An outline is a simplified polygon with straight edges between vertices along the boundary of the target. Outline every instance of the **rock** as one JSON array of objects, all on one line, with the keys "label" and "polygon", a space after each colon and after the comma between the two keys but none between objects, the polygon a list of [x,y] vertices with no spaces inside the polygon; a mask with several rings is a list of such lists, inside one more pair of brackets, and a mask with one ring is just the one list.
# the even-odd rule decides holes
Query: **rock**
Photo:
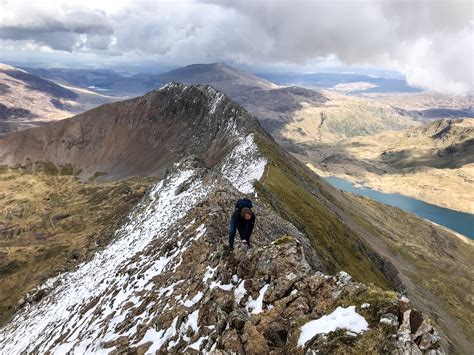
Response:
[{"label": "rock", "polygon": [[422,323],[423,321],[423,317],[422,313],[418,311],[413,309],[410,314],[410,323],[411,333],[415,333]]},{"label": "rock", "polygon": [[229,318],[229,323],[231,327],[233,327],[239,331],[243,329],[245,325],[250,319],[249,315],[246,308],[239,308],[230,313]]},{"label": "rock", "polygon": [[337,276],[338,282],[338,284],[345,285],[349,283],[350,280],[351,282],[352,277],[347,273],[343,271],[340,271]]},{"label": "rock", "polygon": [[244,333],[248,335],[247,339],[244,343],[244,349],[247,354],[269,354],[269,349],[266,338],[262,334],[258,332],[257,328],[251,323],[247,322],[244,328]]},{"label": "rock", "polygon": [[235,329],[233,329],[223,334],[223,335],[218,345],[219,349],[225,349],[226,352],[233,352],[238,354],[242,354],[244,353],[244,349],[242,344],[240,338]]},{"label": "rock", "polygon": [[421,350],[427,350],[431,348],[437,344],[439,342],[440,338],[437,332],[433,330],[433,333],[424,333],[421,337],[421,339],[418,345]]},{"label": "rock", "polygon": [[397,316],[391,313],[386,313],[388,314],[383,314],[381,318],[380,319],[380,323],[385,324],[398,328],[399,325],[398,318]]}]

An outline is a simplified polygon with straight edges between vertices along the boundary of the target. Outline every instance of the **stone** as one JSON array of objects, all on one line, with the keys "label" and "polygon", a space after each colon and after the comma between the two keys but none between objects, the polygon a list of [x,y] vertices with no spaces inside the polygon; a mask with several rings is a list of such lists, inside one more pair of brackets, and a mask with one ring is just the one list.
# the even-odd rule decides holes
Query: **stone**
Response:
[{"label": "stone", "polygon": [[399,325],[398,318],[397,316],[391,313],[386,313],[388,314],[383,314],[379,321],[380,323],[389,325],[393,327],[398,328]]},{"label": "stone", "polygon": [[245,325],[250,319],[248,312],[246,308],[238,308],[231,312],[229,316],[229,323],[231,327],[233,327],[239,331],[243,329]]},{"label": "stone", "polygon": [[220,343],[218,347],[222,349],[225,349],[226,352],[233,352],[238,354],[242,354],[244,353],[244,349],[241,341],[240,338],[235,329],[232,329],[224,334],[219,342]]},{"label": "stone", "polygon": [[244,343],[244,349],[247,354],[269,354],[269,349],[266,338],[262,334],[258,332],[257,328],[251,323],[247,322],[244,328],[244,333],[248,335],[248,339]]},{"label": "stone", "polygon": [[427,350],[431,348],[439,342],[440,338],[437,332],[432,332],[434,333],[424,333],[421,337],[420,343],[418,345],[421,350]]}]

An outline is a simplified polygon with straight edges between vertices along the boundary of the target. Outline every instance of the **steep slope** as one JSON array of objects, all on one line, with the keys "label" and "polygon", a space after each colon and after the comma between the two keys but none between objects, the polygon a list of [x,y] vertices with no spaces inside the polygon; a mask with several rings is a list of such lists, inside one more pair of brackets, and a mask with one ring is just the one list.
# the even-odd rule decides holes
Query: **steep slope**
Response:
[{"label": "steep slope", "polygon": [[[170,84],[163,89],[153,91],[142,97],[113,104],[104,105],[68,120],[57,122],[48,126],[9,135],[0,139],[0,164],[20,164],[35,170],[39,165],[38,161],[46,161],[58,166],[72,163],[84,178],[97,173],[106,174],[112,177],[123,177],[133,175],[160,175],[174,162],[190,154],[195,154],[212,166],[237,142],[231,131],[249,124],[246,120],[236,120],[238,107],[228,100],[223,100],[224,95],[209,87],[205,89],[192,87],[183,90],[181,85]],[[230,119],[225,122],[220,118],[223,113]],[[183,101],[191,103],[183,106]]]},{"label": "steep slope", "polygon": [[[398,299],[394,293],[352,282],[350,276],[342,271],[335,278],[315,271],[320,268],[318,257],[309,246],[305,236],[264,204],[258,204],[259,226],[254,239],[255,247],[247,254],[236,253],[235,258],[223,259],[221,244],[229,209],[242,192],[252,192],[251,181],[246,177],[223,179],[229,164],[235,169],[244,169],[254,162],[254,156],[244,153],[236,163],[231,152],[224,161],[220,173],[207,169],[194,159],[187,159],[175,166],[160,183],[156,184],[131,214],[129,221],[118,230],[114,241],[109,247],[73,272],[48,281],[41,289],[46,296],[17,315],[14,321],[1,330],[0,349],[4,352],[78,353],[110,351],[132,353],[220,351],[226,353],[267,353],[271,352],[300,354],[313,350],[345,352],[369,349],[373,351],[427,351],[437,349],[440,353],[439,336],[422,314],[414,310],[406,298]],[[312,320],[326,313],[336,322],[320,335]]]},{"label": "steep slope", "polygon": [[154,183],[157,179],[140,177],[110,182],[100,182],[96,181],[82,182],[70,175],[31,174],[0,168],[0,326],[4,325],[20,305],[29,299],[25,295],[45,280],[62,272],[73,270],[78,264],[87,260],[96,252],[108,244],[117,228],[121,225],[132,207],[143,197],[147,188]]},{"label": "steep slope", "polygon": [[438,205],[474,214],[474,140],[474,119],[453,119],[451,120],[439,120],[416,128],[394,132],[386,132],[366,137],[357,137],[339,142],[332,146],[306,146],[306,155],[299,158],[315,166],[318,173],[336,175],[354,181],[365,183],[369,186],[385,192],[396,192],[411,196]]},{"label": "steep slope", "polygon": [[[73,272],[48,282],[42,292],[51,294],[17,314],[17,319],[2,330],[3,348],[10,350],[54,349],[58,352],[74,348],[76,352],[112,347],[128,350],[141,346],[154,349],[182,351],[202,336],[217,339],[209,344],[223,350],[226,339],[238,345],[259,337],[266,346],[285,351],[298,348],[328,349],[324,337],[311,340],[299,348],[301,325],[332,311],[339,301],[343,306],[361,304],[381,301],[381,306],[375,306],[369,326],[380,339],[374,349],[409,346],[436,347],[437,337],[426,324],[423,333],[416,335],[422,320],[410,326],[410,313],[404,314],[407,309],[392,310],[388,304],[398,304],[393,293],[384,290],[405,288],[396,270],[386,256],[370,247],[364,234],[377,238],[370,223],[365,218],[354,219],[350,206],[340,206],[333,195],[334,191],[322,180],[281,149],[246,111],[211,87],[171,84],[137,99],[105,106],[59,123],[9,135],[0,140],[4,162],[24,170],[59,169],[56,165],[71,166],[85,176],[96,171],[106,172],[111,177],[158,173],[164,179],[154,186],[115,235],[109,247]],[[237,259],[222,259],[222,245],[226,243],[227,218],[237,197],[247,194],[255,199],[259,221],[255,236],[256,248],[247,257],[237,254]],[[279,316],[295,321],[287,335],[278,331],[282,340],[276,338],[268,321],[255,331],[258,320],[249,315],[266,297],[266,292],[279,294],[264,302],[278,310]],[[363,290],[363,286],[352,285],[344,298],[345,273],[338,279],[320,275],[309,282],[315,271],[334,274],[343,270],[349,272],[356,281],[378,285],[368,294],[351,293],[350,289]],[[271,257],[279,255],[277,245],[288,243],[290,252],[293,238],[301,244],[301,251],[288,258],[289,267],[280,266],[268,269]],[[243,278],[253,280],[243,286],[252,294],[240,307],[233,303],[233,292]],[[200,312],[197,308],[217,299],[212,293],[228,290],[222,307]],[[187,296],[169,298],[171,289],[165,289],[181,279]],[[211,283],[203,279],[205,267],[214,268],[221,264]],[[324,280],[328,280],[327,296],[320,300],[315,298]],[[345,338],[336,332],[333,344],[343,352]],[[107,158],[102,161],[85,155],[97,149]],[[109,159],[118,158],[123,151],[126,164],[108,164]],[[235,310],[245,318],[237,324],[228,317]],[[388,320],[392,328],[379,325],[384,313],[392,313]],[[294,278],[293,273],[298,279],[295,293],[286,283]],[[352,339],[362,347],[373,337]],[[23,139],[25,149],[15,144],[16,139]],[[229,277],[235,274],[234,285],[229,287]],[[307,289],[313,281],[315,285],[309,296]],[[283,312],[294,301],[294,310]],[[158,300],[163,295],[167,297],[165,304]],[[131,149],[147,155],[145,159]],[[31,332],[32,337],[17,337]],[[100,339],[110,334],[105,344]],[[202,321],[208,313],[212,319]],[[277,300],[281,300],[282,308],[277,307]],[[258,268],[263,268],[260,274],[254,274]],[[177,278],[167,281],[172,273]],[[100,115],[94,120],[91,112]],[[192,153],[197,158],[187,160]],[[448,340],[458,339],[448,334]]]}]

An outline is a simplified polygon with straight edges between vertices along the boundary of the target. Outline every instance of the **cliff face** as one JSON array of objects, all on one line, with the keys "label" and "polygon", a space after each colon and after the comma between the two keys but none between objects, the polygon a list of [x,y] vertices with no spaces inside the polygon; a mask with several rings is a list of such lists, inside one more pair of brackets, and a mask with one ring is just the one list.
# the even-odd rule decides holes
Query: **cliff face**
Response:
[{"label": "cliff face", "polygon": [[[68,164],[84,172],[103,171],[114,177],[135,174],[162,174],[162,179],[152,187],[118,230],[107,247],[73,271],[49,280],[38,288],[39,296],[28,295],[16,317],[0,331],[0,351],[6,353],[26,351],[83,353],[100,351],[151,353],[211,351],[249,353],[303,353],[308,350],[349,352],[372,351],[439,351],[439,336],[422,314],[412,309],[410,303],[389,289],[404,288],[390,262],[370,249],[359,235],[366,231],[348,222],[349,211],[337,205],[324,182],[279,148],[246,111],[210,87],[173,84],[137,99],[103,107],[50,126],[10,135],[0,140],[4,162],[30,171],[42,164]],[[240,251],[228,257],[224,257],[228,220],[236,200],[244,194],[254,199],[257,224],[253,237],[254,247],[246,254]]]}]

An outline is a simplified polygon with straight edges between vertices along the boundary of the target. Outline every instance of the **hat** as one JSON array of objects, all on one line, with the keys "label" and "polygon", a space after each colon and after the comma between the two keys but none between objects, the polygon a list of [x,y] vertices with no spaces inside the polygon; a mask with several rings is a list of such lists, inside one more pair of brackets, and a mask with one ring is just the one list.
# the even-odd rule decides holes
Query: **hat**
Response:
[{"label": "hat", "polygon": [[241,217],[243,217],[247,214],[251,214],[252,212],[252,210],[250,208],[246,207],[245,207],[241,209]]}]

